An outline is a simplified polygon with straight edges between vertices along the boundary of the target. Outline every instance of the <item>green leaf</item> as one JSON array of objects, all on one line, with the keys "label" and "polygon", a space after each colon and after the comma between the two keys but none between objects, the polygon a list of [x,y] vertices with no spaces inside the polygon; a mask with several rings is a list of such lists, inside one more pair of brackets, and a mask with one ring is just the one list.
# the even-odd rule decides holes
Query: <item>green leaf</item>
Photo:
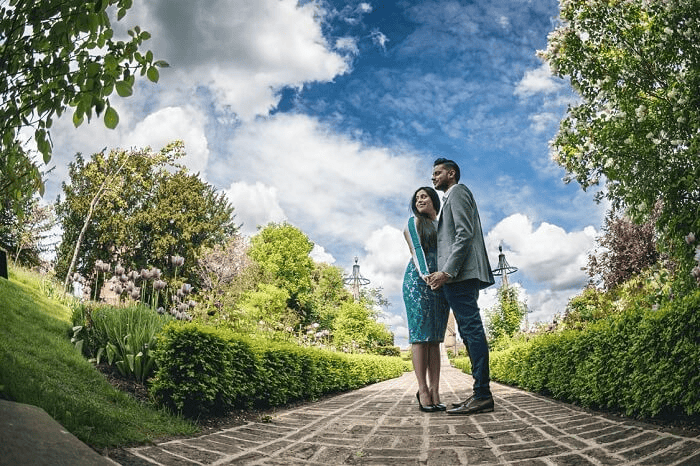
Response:
[{"label": "green leaf", "polygon": [[128,97],[132,95],[133,93],[133,89],[132,84],[126,81],[118,81],[115,85],[117,93],[120,97]]},{"label": "green leaf", "polygon": [[118,113],[114,108],[110,106],[105,112],[104,119],[104,123],[106,127],[110,129],[114,129],[118,125],[119,119]]},{"label": "green leaf", "polygon": [[148,79],[152,82],[157,83],[159,79],[159,73],[158,69],[154,66],[150,66],[152,67],[148,68],[147,75]]}]

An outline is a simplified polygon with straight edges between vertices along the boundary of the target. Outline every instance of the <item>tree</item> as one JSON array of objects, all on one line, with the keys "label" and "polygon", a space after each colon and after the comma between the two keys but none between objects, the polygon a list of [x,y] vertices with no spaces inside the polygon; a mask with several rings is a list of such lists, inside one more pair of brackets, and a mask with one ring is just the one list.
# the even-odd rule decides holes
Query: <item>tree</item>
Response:
[{"label": "tree", "polygon": [[234,221],[233,208],[228,201],[225,193],[219,192],[212,186],[204,182],[196,175],[181,170],[173,174],[165,173],[156,185],[153,194],[146,197],[138,213],[133,217],[138,248],[134,252],[133,261],[138,264],[148,264],[165,267],[165,258],[175,255],[181,255],[188,266],[186,275],[192,284],[198,286],[196,270],[196,263],[202,249],[225,244],[238,231]]},{"label": "tree", "polygon": [[653,215],[649,221],[639,224],[634,223],[627,216],[619,216],[611,210],[606,218],[603,233],[597,242],[601,249],[588,257],[588,274],[593,278],[600,278],[606,290],[610,290],[626,281],[646,268],[656,264],[661,257],[656,247],[656,233]]},{"label": "tree", "polygon": [[42,264],[41,254],[49,250],[53,246],[46,241],[52,236],[51,231],[56,224],[53,206],[40,205],[39,199],[35,197],[26,203],[23,207],[23,215],[19,216],[15,211],[7,206],[0,210],[0,246],[10,252],[14,264],[20,263],[29,266],[36,266]]},{"label": "tree", "polygon": [[393,334],[382,324],[376,321],[376,314],[362,302],[344,302],[340,307],[337,315],[333,322],[333,344],[339,349],[344,349],[351,352],[362,351],[371,351],[375,347],[393,346]]},{"label": "tree", "polygon": [[[161,268],[165,277],[174,278],[174,269],[170,266],[169,257],[176,255],[184,258],[184,266],[179,269],[178,279],[196,279],[195,260],[202,248],[222,244],[236,232],[231,205],[214,188],[177,165],[176,160],[184,155],[182,143],[176,142],[155,153],[149,149],[128,151],[114,150],[107,154],[103,153],[94,154],[87,163],[79,154],[69,167],[70,183],[63,183],[63,201],[59,198],[56,209],[63,228],[63,237],[57,253],[57,274],[66,274],[80,234],[84,227],[83,239],[77,257],[76,270],[85,277],[89,276],[97,259],[137,270],[143,268],[156,267]],[[99,202],[92,203],[100,191]]]},{"label": "tree", "polygon": [[658,200],[663,204],[658,224],[666,238],[679,238],[691,231],[699,231],[700,222],[700,79],[700,0],[561,0],[561,25],[549,35],[547,49],[539,53],[558,77],[568,76],[573,87],[581,96],[581,102],[569,108],[552,143],[553,159],[568,171],[567,180],[575,179],[584,189],[605,182],[605,193],[615,208],[627,207],[630,217],[637,221],[650,216]]},{"label": "tree", "polygon": [[486,327],[491,343],[494,344],[504,338],[511,338],[520,328],[523,318],[528,312],[527,305],[519,301],[519,293],[516,287],[512,286],[501,286],[498,291],[498,300],[495,306],[487,312]]},{"label": "tree", "polygon": [[312,285],[313,289],[309,303],[310,313],[307,320],[319,324],[321,329],[331,329],[334,320],[338,313],[341,304],[353,300],[352,294],[345,288],[342,268],[322,263],[317,263],[312,274]]},{"label": "tree", "polygon": [[134,0],[8,0],[0,5],[0,121],[0,150],[3,154],[4,170],[21,167],[20,176],[6,180],[3,190],[17,210],[21,208],[21,199],[38,191],[43,194],[43,182],[39,171],[21,140],[20,130],[33,129],[33,139],[46,164],[51,158],[51,142],[50,131],[54,117],[59,117],[69,109],[73,109],[73,123],[77,127],[86,119],[103,114],[104,124],[111,129],[117,126],[119,118],[109,98],[116,91],[120,97],[131,96],[136,74],[146,75],[151,82],[157,82],[159,77],[158,67],[168,66],[165,61],[155,61],[152,52],[140,53],[139,48],[151,35],[137,26],[128,31],[130,38],[121,39],[114,36],[110,16],[115,14],[118,21],[122,19]]},{"label": "tree", "polygon": [[312,289],[311,276],[315,266],[309,254],[313,248],[313,244],[301,230],[287,223],[270,223],[251,239],[251,245],[248,254],[260,266],[270,282],[280,288],[289,291],[289,307],[300,313],[300,317],[305,320],[308,311],[305,307],[308,303]]}]

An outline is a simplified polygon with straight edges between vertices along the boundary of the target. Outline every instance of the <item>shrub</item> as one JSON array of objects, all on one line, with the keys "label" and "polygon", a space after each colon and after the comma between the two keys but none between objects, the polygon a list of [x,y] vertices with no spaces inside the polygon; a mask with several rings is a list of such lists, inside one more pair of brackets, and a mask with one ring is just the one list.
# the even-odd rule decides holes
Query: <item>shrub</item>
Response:
[{"label": "shrub", "polygon": [[297,400],[315,398],[323,394],[361,387],[368,384],[398,376],[410,369],[410,364],[399,358],[374,355],[348,354],[260,339],[253,340],[226,330],[191,323],[167,325],[160,336],[155,354],[158,370],[151,384],[151,392],[156,400],[171,409],[190,417],[213,412],[223,412],[232,408],[254,405],[261,407],[276,406]]},{"label": "shrub", "polygon": [[188,417],[195,417],[201,414],[226,411],[230,407],[241,404],[252,396],[257,386],[257,360],[248,343],[228,331],[191,323],[181,324],[171,323],[164,328],[157,341],[158,345],[154,353],[158,368],[150,386],[150,392],[159,403]]},{"label": "shrub", "polygon": [[700,307],[700,291],[667,303],[655,312],[642,307],[632,308],[623,313],[612,315],[579,331],[572,330],[535,336],[528,340],[517,342],[505,350],[491,353],[490,358],[491,375],[494,379],[551,395],[557,398],[580,403],[585,406],[619,409],[631,414],[654,416],[662,412],[693,415],[700,412]]},{"label": "shrub", "polygon": [[371,349],[371,353],[373,354],[386,356],[399,357],[401,356],[401,348],[394,346],[378,346]]}]

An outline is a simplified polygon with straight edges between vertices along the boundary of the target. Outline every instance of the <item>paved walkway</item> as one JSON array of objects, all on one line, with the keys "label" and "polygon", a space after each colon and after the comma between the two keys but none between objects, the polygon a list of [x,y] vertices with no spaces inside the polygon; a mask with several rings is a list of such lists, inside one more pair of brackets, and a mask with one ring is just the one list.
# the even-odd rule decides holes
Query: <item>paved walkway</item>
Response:
[{"label": "paved walkway", "polygon": [[[616,420],[520,390],[497,384],[492,385],[496,406],[495,412],[466,416],[448,416],[444,412],[424,413],[419,411],[415,396],[417,384],[411,372],[400,377],[297,408],[280,410],[267,422],[261,421],[194,438],[173,440],[155,445],[133,448],[128,451],[148,464],[172,466],[197,465],[501,465],[700,465],[700,437],[664,430],[652,425],[626,420]],[[448,403],[465,398],[472,381],[471,377],[451,367],[443,367],[441,386],[442,401]]]}]

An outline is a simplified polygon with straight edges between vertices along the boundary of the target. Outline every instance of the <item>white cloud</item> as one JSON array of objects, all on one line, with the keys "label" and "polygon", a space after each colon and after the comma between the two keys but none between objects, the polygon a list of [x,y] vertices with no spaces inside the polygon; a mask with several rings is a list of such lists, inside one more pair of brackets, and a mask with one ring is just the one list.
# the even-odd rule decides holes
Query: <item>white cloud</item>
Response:
[{"label": "white cloud", "polygon": [[310,256],[315,262],[319,263],[323,263],[332,264],[336,262],[336,259],[321,246],[315,243],[314,246],[310,254]]},{"label": "white cloud", "polygon": [[543,285],[554,291],[560,291],[583,287],[587,281],[587,274],[580,269],[586,265],[588,252],[593,248],[596,235],[595,229],[590,226],[580,231],[566,232],[563,228],[544,222],[535,229],[530,219],[522,214],[514,214],[499,222],[487,235],[486,242],[493,268],[498,264],[497,253],[499,243],[504,242],[504,253],[509,264],[518,267],[519,272],[538,284]]},{"label": "white cloud", "polygon": [[311,232],[322,244],[329,246],[328,241],[342,241],[348,244],[362,242],[376,229],[392,221],[390,215],[401,211],[414,189],[426,180],[428,168],[419,166],[419,159],[416,155],[400,153],[384,148],[366,146],[319,123],[316,119],[303,115],[280,114],[270,118],[241,125],[227,146],[230,154],[224,165],[239,167],[248,181],[261,183],[285,194],[278,199],[279,206],[304,231]]},{"label": "white cloud", "polygon": [[514,94],[523,97],[528,97],[537,94],[542,93],[546,94],[553,93],[561,89],[562,85],[561,81],[555,78],[552,74],[549,66],[545,63],[536,69],[527,71],[522,79],[516,86]]},{"label": "white cloud", "polygon": [[554,124],[559,123],[559,117],[553,113],[547,112],[535,114],[529,117],[531,124],[530,128],[536,133],[541,133],[547,130]]},{"label": "white cloud", "polygon": [[209,155],[208,143],[203,126],[205,120],[202,114],[193,108],[167,107],[153,113],[145,118],[133,131],[124,138],[131,146],[138,147],[150,146],[153,150],[157,150],[178,139],[185,143],[186,156],[177,161],[184,165],[191,171],[195,173],[199,172],[205,178]]},{"label": "white cloud", "polygon": [[371,286],[380,286],[384,289],[386,294],[392,294],[401,295],[403,277],[410,255],[405,239],[401,230],[386,224],[385,226],[372,232],[365,243],[364,248],[367,253],[362,262],[363,275],[371,278],[372,282]]},{"label": "white cloud", "polygon": [[244,120],[267,114],[279,103],[279,90],[284,87],[299,87],[314,81],[327,82],[349,70],[349,65],[344,57],[332,51],[322,32],[322,22],[326,13],[318,2],[307,2],[301,5],[295,0],[210,0],[204,9],[200,3],[187,0],[155,0],[135,4],[133,11],[140,24],[147,24],[152,37],[148,44],[155,56],[167,60],[172,67],[161,72],[161,84],[164,93],[171,92],[172,96],[162,95],[166,101],[175,94],[192,93],[198,87],[204,86],[212,92],[220,109],[230,109]]},{"label": "white cloud", "polygon": [[382,50],[386,50],[386,42],[390,41],[389,40],[388,37],[378,30],[373,30],[370,35],[373,42],[374,43],[379,46]]},{"label": "white cloud", "polygon": [[359,54],[359,50],[356,39],[351,37],[341,37],[336,40],[335,46],[336,50],[343,51],[355,56]]},{"label": "white cloud", "polygon": [[283,210],[280,206],[277,197],[277,189],[273,187],[267,186],[260,182],[253,184],[249,184],[245,182],[235,182],[225,191],[229,200],[234,207],[235,220],[237,224],[242,224],[241,229],[241,233],[249,236],[255,234],[258,230],[258,226],[264,226],[271,222],[281,222],[287,219]]}]

